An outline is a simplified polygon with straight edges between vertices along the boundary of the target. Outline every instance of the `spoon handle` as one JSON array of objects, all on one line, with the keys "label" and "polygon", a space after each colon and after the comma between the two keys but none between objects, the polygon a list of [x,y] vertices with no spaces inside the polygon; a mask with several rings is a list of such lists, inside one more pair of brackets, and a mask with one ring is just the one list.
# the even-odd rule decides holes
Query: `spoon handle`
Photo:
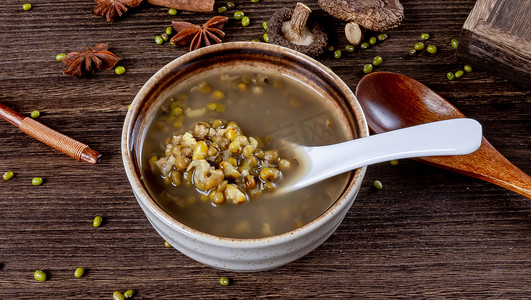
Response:
[{"label": "spoon handle", "polygon": [[447,120],[424,124],[375,135],[338,144],[318,147],[302,147],[302,151],[306,152],[305,156],[309,158],[309,168],[303,177],[294,184],[293,189],[300,188],[332,176],[364,166],[395,159],[429,156],[452,155],[468,154],[476,150],[481,145],[482,133],[481,125],[477,121],[470,119],[463,118],[459,119]]},{"label": "spoon handle", "polygon": [[513,191],[531,199],[531,177],[513,164],[493,147],[485,138],[483,138],[481,147],[473,153],[467,155],[446,157],[424,157],[416,158],[416,160],[435,166],[439,167],[489,182]]}]

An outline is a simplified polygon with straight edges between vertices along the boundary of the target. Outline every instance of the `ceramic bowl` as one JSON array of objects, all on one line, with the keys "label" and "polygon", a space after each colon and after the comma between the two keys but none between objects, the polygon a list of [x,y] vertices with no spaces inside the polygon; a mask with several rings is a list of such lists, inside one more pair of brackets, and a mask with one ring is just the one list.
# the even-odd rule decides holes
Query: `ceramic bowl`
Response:
[{"label": "ceramic bowl", "polygon": [[152,116],[161,102],[167,97],[170,90],[185,79],[210,69],[231,66],[244,65],[259,69],[280,72],[305,83],[327,99],[329,106],[340,113],[349,137],[355,138],[368,136],[368,128],[362,110],[350,88],[336,75],[325,66],[313,59],[298,52],[282,47],[265,43],[239,42],[220,44],[199,49],[184,55],[167,64],[148,80],[135,97],[124,122],[121,144],[122,156],[125,170],[135,196],[151,224],[162,237],[182,253],[199,262],[220,269],[234,271],[259,271],[278,267],[291,262],[305,255],[323,243],[336,229],[351,206],[359,190],[366,168],[361,168],[351,172],[346,186],[335,203],[319,217],[307,224],[293,231],[271,237],[254,239],[239,239],[220,237],[198,231],[183,224],[173,218],[161,208],[151,196],[141,179],[140,158],[142,138]]}]

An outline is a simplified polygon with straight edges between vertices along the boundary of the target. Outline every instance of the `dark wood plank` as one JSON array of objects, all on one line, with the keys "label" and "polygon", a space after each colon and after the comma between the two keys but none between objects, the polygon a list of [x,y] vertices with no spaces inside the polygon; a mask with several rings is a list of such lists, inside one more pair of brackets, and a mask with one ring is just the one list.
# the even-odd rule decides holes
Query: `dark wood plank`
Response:
[{"label": "dark wood plank", "polygon": [[[226,298],[466,298],[522,299],[531,297],[531,205],[529,200],[494,185],[405,159],[394,167],[384,163],[369,168],[357,200],[334,235],[320,247],[298,261],[274,270],[256,273],[238,273],[224,272],[201,265],[172,249],[164,248],[164,242],[151,227],[136,202],[124,175],[120,153],[121,126],[129,104],[147,79],[168,62],[186,52],[186,48],[155,44],[153,39],[175,19],[201,23],[218,13],[181,13],[169,17],[167,9],[144,4],[112,24],[90,14],[95,2],[78,0],[32,1],[33,10],[23,12],[20,1],[8,0],[0,2],[0,101],[26,115],[36,108],[41,112],[40,122],[80,141],[103,153],[103,161],[97,165],[79,163],[27,136],[6,122],[0,121],[0,173],[13,169],[16,175],[9,181],[0,180],[0,299],[64,299],[111,298],[114,290],[136,289],[138,293],[135,299]],[[333,69],[353,90],[362,76],[361,67],[378,54],[385,60],[378,70],[402,73],[421,81],[449,100],[466,115],[480,121],[484,127],[484,135],[501,153],[527,173],[531,173],[531,96],[529,91],[483,71],[481,64],[473,64],[475,71],[449,83],[445,74],[460,69],[467,62],[459,59],[449,42],[457,35],[474,4],[473,0],[431,1],[403,1],[406,18],[401,26],[388,32],[388,40],[368,50],[345,54],[338,61],[329,53],[318,59]],[[111,71],[98,72],[93,77],[80,79],[61,74],[64,66],[54,60],[57,53],[82,50],[85,45],[92,45],[109,41],[111,50],[121,57],[128,72],[118,77]],[[227,27],[225,41],[242,41],[261,37],[264,32],[260,25],[278,8],[295,6],[293,1],[263,0],[258,3],[234,1],[251,19],[251,26],[244,28],[231,18]],[[432,34],[429,42],[438,46],[439,54],[408,57],[407,52],[424,32]],[[343,21],[331,21],[337,47],[344,47]],[[45,270],[51,278],[43,283],[33,280],[35,269]],[[96,229],[91,226],[95,215],[105,216],[105,225]],[[72,273],[79,265],[88,269],[84,278],[76,279]],[[221,287],[218,282],[220,276],[228,276],[234,281],[230,287]],[[45,185],[34,187],[30,182],[35,175],[45,178]],[[384,188],[378,192],[369,187],[375,179],[382,180]],[[308,1],[308,6],[320,14],[316,1]]]}]

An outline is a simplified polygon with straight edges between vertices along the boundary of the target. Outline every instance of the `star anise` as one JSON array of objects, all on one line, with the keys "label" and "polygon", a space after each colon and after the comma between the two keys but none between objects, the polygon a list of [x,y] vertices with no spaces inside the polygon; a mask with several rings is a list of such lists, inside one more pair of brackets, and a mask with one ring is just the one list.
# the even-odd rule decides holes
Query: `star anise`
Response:
[{"label": "star anise", "polygon": [[117,56],[108,50],[108,43],[101,43],[92,48],[86,46],[86,50],[82,52],[72,52],[68,54],[62,60],[67,66],[63,74],[71,75],[77,77],[82,77],[84,73],[90,72],[92,75],[96,69],[102,70],[105,69],[109,69],[115,66],[121,58]]},{"label": "star anise", "polygon": [[123,13],[124,13],[130,8],[139,6],[143,0],[94,0],[98,5],[94,8],[93,13],[98,16],[102,16],[106,18],[108,22],[113,22],[117,15],[121,17]]},{"label": "star anise", "polygon": [[222,16],[215,16],[201,26],[185,22],[172,22],[174,29],[178,32],[171,40],[173,43],[183,45],[190,43],[190,51],[200,48],[204,46],[208,46],[214,43],[221,43],[225,33],[221,30],[227,22],[229,18]]}]

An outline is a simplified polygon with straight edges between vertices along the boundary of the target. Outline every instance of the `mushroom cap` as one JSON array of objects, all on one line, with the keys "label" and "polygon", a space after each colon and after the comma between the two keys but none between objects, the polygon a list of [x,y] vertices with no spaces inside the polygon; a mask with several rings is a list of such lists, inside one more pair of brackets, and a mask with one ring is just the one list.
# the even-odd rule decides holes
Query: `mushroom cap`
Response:
[{"label": "mushroom cap", "polygon": [[293,10],[288,8],[282,8],[273,14],[268,22],[268,28],[269,42],[289,48],[300,52],[312,57],[316,57],[323,53],[328,43],[328,36],[320,23],[316,22],[312,22],[310,19],[306,26],[313,36],[313,42],[309,45],[300,45],[292,43],[285,38],[282,32],[282,26],[284,22],[289,22],[293,14]]},{"label": "mushroom cap", "polygon": [[372,31],[384,31],[398,26],[404,17],[403,7],[398,0],[319,0],[318,2],[321,9],[325,11],[335,18],[350,22],[354,22]]}]

